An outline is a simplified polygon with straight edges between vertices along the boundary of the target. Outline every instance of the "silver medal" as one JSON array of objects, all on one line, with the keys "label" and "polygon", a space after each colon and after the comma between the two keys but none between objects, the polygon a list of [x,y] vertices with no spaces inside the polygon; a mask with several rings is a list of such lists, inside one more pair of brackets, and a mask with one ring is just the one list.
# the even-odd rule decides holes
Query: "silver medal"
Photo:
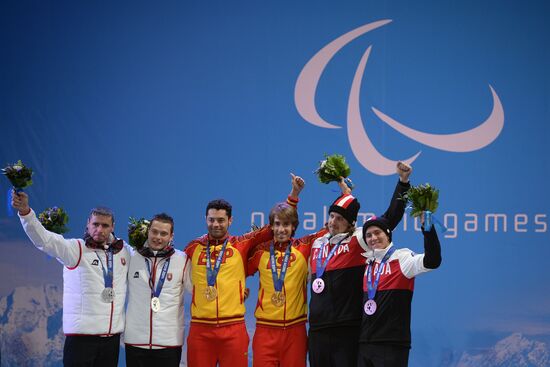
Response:
[{"label": "silver medal", "polygon": [[151,307],[152,311],[156,313],[156,312],[160,311],[160,301],[158,297],[153,297],[151,300]]},{"label": "silver medal", "polygon": [[372,315],[376,312],[377,306],[376,302],[374,300],[370,299],[365,303],[364,308],[365,313],[370,316],[371,315]]},{"label": "silver medal", "polygon": [[114,289],[110,287],[106,287],[101,293],[101,298],[104,303],[109,303],[113,302],[115,295]]},{"label": "silver medal", "polygon": [[320,278],[316,278],[312,283],[312,289],[315,293],[319,294],[324,291],[325,285],[324,280]]}]

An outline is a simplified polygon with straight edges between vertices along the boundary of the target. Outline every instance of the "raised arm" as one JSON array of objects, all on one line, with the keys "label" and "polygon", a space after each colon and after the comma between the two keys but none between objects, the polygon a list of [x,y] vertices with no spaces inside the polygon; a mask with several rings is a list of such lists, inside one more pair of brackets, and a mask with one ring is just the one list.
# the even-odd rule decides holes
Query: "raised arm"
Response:
[{"label": "raised arm", "polygon": [[[299,195],[305,186],[305,182],[302,178],[291,173],[291,190],[286,200],[287,204],[295,208],[296,208],[299,201]],[[271,230],[268,225],[266,225],[258,230],[249,232],[244,234],[240,236],[236,236],[236,241],[243,241],[252,239],[259,238],[259,240],[254,240],[255,244],[258,244],[262,242],[272,240],[272,235]],[[266,227],[271,235],[266,237],[267,232],[265,232]]]},{"label": "raised arm", "polygon": [[411,278],[439,267],[442,261],[440,242],[434,226],[433,225],[429,232],[424,230],[423,223],[424,218],[421,218],[422,224],[422,231],[424,239],[424,253],[415,255],[411,253],[406,256],[401,264],[401,266],[403,273],[406,277]]},{"label": "raised arm", "polygon": [[43,251],[49,255],[55,257],[64,265],[68,267],[72,267],[78,264],[82,251],[81,247],[85,243],[80,243],[76,240],[68,240],[58,234],[49,231],[44,228],[38,219],[35,213],[29,206],[29,197],[25,192],[16,193],[15,190],[12,194],[12,206],[18,210],[18,214],[24,230],[31,241],[39,250]]},{"label": "raised arm", "polygon": [[294,198],[298,198],[300,193],[303,189],[305,185],[305,182],[302,177],[294,175],[293,173],[290,173],[291,177],[291,191],[289,195],[290,197]]},{"label": "raised arm", "polygon": [[439,240],[434,226],[432,225],[430,231],[425,231],[424,227],[424,223],[425,219],[424,212],[421,216],[422,231],[424,238],[424,255],[423,264],[426,269],[435,269],[439,267],[442,261],[440,241]]},{"label": "raised arm", "polygon": [[393,230],[398,224],[401,220],[404,213],[405,207],[405,201],[401,200],[402,195],[410,188],[409,177],[412,172],[412,167],[407,164],[402,162],[398,162],[397,165],[396,170],[400,178],[396,186],[390,202],[389,206],[386,211],[382,216],[386,218],[389,222],[390,230]]}]

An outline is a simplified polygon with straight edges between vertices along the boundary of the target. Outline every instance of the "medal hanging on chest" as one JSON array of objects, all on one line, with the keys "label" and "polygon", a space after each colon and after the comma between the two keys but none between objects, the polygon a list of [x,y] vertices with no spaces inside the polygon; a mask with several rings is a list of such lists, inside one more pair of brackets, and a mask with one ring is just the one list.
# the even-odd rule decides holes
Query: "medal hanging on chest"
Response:
[{"label": "medal hanging on chest", "polygon": [[367,293],[368,299],[364,306],[364,311],[367,315],[371,316],[376,312],[377,308],[377,304],[374,299],[376,294],[380,278],[382,272],[384,267],[389,259],[396,249],[397,248],[393,247],[388,250],[380,263],[375,276],[374,284],[372,284],[372,274],[374,267],[375,261],[370,262],[367,266],[365,278],[365,282],[367,283]]},{"label": "medal hanging on chest", "polygon": [[285,304],[286,298],[282,291],[275,291],[272,296],[271,299],[272,303],[277,307],[281,307]]},{"label": "medal hanging on chest", "polygon": [[204,293],[206,300],[210,302],[211,301],[215,300],[217,297],[217,289],[213,286],[206,286]]},{"label": "medal hanging on chest", "polygon": [[338,242],[333,247],[328,254],[324,262],[322,260],[322,256],[326,244],[322,243],[317,254],[316,265],[316,275],[315,273],[316,278],[312,282],[312,289],[316,294],[320,294],[324,291],[325,287],[325,282],[322,277],[328,264],[330,260],[335,254],[337,250],[340,245],[348,236],[346,236]]},{"label": "medal hanging on chest", "polygon": [[322,293],[325,287],[325,283],[323,279],[321,278],[317,278],[313,280],[312,285],[312,289],[315,293],[319,294]]},{"label": "medal hanging on chest", "polygon": [[376,312],[377,306],[376,302],[374,300],[370,299],[365,303],[364,308],[364,310],[367,315],[372,315]]},{"label": "medal hanging on chest", "polygon": [[[151,289],[151,303],[150,301],[151,310],[156,313],[161,310],[160,295],[162,291],[163,286],[166,279],[169,266],[171,258],[167,257],[163,265],[159,279],[155,288],[154,283],[154,279],[156,271],[152,273],[151,269],[151,265],[149,263],[150,259],[145,258],[146,267],[149,274],[149,285]],[[155,257],[155,261],[153,265],[155,270],[157,266]]]},{"label": "medal hanging on chest", "polygon": [[283,292],[284,279],[285,279],[288,267],[292,246],[290,242],[287,244],[287,248],[284,255],[282,262],[280,274],[277,273],[276,256],[273,241],[270,246],[270,268],[271,270],[274,288],[274,292],[271,298],[272,303],[277,307],[282,307],[285,303],[286,298]]},{"label": "medal hanging on chest", "polygon": [[103,262],[97,252],[94,252],[98,258],[100,262],[103,274],[104,280],[104,288],[101,293],[100,297],[101,297],[102,302],[107,303],[113,303],[115,296],[115,292],[113,288],[113,254],[112,249],[108,248],[105,252],[107,261],[107,269],[104,268]]},{"label": "medal hanging on chest", "polygon": [[160,299],[157,297],[152,297],[151,300],[151,310],[156,313],[160,311]]},{"label": "medal hanging on chest", "polygon": [[101,293],[101,298],[104,303],[109,303],[113,302],[114,298],[114,291],[112,287],[105,287]]},{"label": "medal hanging on chest", "polygon": [[219,272],[223,258],[225,254],[228,239],[226,239],[223,244],[221,249],[216,258],[216,260],[213,268],[212,269],[211,259],[210,246],[211,245],[207,244],[206,249],[206,267],[207,285],[204,291],[204,295],[207,301],[211,302],[217,298],[218,292],[215,286],[216,282],[217,276]]}]

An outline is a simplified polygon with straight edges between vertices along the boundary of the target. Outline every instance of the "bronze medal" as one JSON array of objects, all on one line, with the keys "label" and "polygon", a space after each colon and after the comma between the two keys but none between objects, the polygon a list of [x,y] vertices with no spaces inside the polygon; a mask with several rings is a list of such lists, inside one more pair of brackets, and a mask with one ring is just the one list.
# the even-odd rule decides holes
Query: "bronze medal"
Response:
[{"label": "bronze medal", "polygon": [[217,297],[217,289],[213,286],[207,286],[205,289],[204,293],[206,300],[210,302],[211,301],[215,300]]},{"label": "bronze medal", "polygon": [[285,296],[282,291],[275,291],[272,296],[271,299],[272,303],[277,307],[282,307],[285,303]]}]

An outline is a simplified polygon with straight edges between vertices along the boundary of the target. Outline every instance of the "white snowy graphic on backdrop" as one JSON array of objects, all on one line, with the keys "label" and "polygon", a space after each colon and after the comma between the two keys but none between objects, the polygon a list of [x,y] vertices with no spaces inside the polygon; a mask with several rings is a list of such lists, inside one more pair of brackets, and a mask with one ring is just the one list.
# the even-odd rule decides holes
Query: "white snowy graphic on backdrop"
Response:
[{"label": "white snowy graphic on backdrop", "polygon": [[0,365],[5,367],[12,366],[61,366],[64,338],[62,327],[62,289],[54,285],[44,285],[40,287],[17,287],[9,295],[0,298]]}]

